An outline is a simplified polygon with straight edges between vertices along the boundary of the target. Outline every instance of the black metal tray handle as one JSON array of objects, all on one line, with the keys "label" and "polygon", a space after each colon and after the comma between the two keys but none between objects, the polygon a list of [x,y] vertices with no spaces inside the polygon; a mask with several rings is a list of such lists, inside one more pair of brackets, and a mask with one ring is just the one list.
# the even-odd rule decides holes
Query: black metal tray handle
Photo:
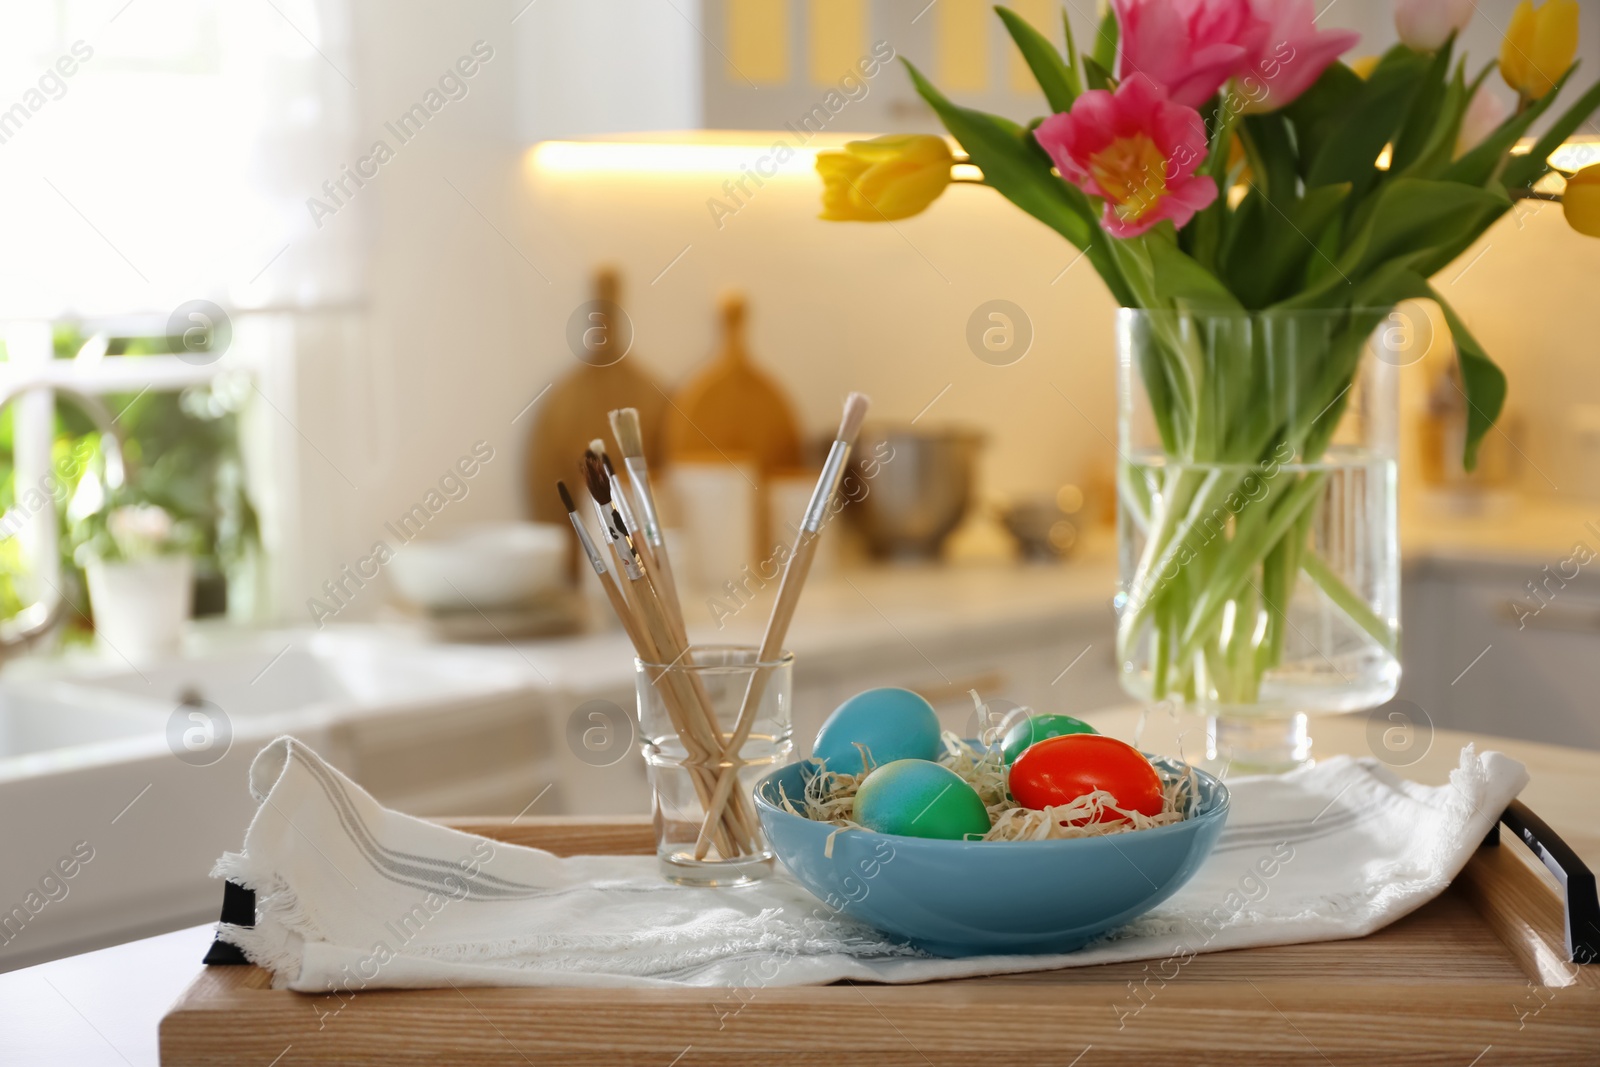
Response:
[{"label": "black metal tray handle", "polygon": [[1520,800],[1513,800],[1485,840],[1485,845],[1499,845],[1499,825],[1503,824],[1520,838],[1551,872],[1564,889],[1566,949],[1570,962],[1582,964],[1600,963],[1600,902],[1595,875],[1573,850],[1551,827]]},{"label": "black metal tray handle", "polygon": [[[256,900],[254,892],[228,880],[225,884],[224,901],[220,919],[222,923],[244,927],[255,926]],[[222,941],[218,938],[214,940],[202,963],[209,966],[247,965],[249,961],[237,946]]]}]

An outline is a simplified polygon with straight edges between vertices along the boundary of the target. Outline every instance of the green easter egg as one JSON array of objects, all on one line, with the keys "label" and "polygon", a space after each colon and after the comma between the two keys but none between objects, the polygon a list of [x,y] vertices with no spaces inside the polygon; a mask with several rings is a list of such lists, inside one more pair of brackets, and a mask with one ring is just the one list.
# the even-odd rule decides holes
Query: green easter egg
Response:
[{"label": "green easter egg", "polygon": [[854,808],[854,820],[880,833],[927,838],[960,839],[969,834],[984,834],[990,829],[990,820],[981,798],[969,784],[948,768],[934,762],[917,759],[904,759],[889,763],[876,769],[864,780],[857,793]]},{"label": "green easter egg", "polygon": [[1055,714],[1035,714],[1017,723],[1008,730],[1003,741],[1003,754],[1007,764],[1012,763],[1031,745],[1048,738],[1080,733],[1097,734],[1097,730],[1086,722],[1070,716]]}]

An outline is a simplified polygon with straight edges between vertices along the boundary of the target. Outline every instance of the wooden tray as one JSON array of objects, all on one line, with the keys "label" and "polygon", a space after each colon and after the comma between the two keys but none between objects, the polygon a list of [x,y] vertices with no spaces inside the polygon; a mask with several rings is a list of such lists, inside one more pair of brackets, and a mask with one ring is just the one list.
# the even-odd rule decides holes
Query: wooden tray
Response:
[{"label": "wooden tray", "polygon": [[[1034,1064],[1333,1064],[1481,1065],[1600,1064],[1600,966],[1569,964],[1562,900],[1554,883],[1519,846],[1481,848],[1452,887],[1433,903],[1375,935],[1359,940],[1221,952],[1178,961],[1123,964],[905,986],[843,983],[824,987],[719,989],[686,991],[498,988],[360,992],[329,1018],[333,998],[271,990],[268,972],[252,966],[207,967],[160,1023],[160,1056],[165,1067],[200,1065],[589,1064],[662,1066],[791,1062],[819,1065]],[[568,819],[455,820],[460,829],[561,854],[652,852],[649,821]]]}]

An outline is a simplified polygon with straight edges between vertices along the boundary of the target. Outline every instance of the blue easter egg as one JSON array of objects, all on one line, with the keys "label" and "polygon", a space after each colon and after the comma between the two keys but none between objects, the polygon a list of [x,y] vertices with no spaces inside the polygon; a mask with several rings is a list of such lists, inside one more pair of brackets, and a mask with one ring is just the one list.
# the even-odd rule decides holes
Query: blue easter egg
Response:
[{"label": "blue easter egg", "polygon": [[825,721],[814,740],[813,757],[826,762],[828,770],[838,773],[861,774],[864,769],[857,742],[869,750],[873,764],[878,767],[903,759],[935,760],[942,750],[939,721],[930,703],[920,695],[902,688],[887,687],[866,690],[846,700]]},{"label": "blue easter egg", "polygon": [[925,838],[959,840],[969,835],[984,835],[991,826],[984,803],[973,787],[948,768],[936,763],[913,759],[907,759],[886,764],[872,772],[861,785],[855,799],[854,820],[875,832]]}]

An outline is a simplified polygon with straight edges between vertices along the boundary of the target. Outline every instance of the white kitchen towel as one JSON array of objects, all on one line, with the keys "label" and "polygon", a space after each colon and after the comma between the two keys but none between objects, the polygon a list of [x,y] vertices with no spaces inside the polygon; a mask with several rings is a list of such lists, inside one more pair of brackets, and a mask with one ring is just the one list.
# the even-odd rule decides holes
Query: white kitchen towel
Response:
[{"label": "white kitchen towel", "polygon": [[1448,885],[1528,779],[1523,765],[1499,753],[1465,749],[1448,785],[1432,788],[1403,780],[1373,760],[1338,756],[1284,776],[1232,780],[1230,820],[1213,854],[1190,883],[1150,914],[1073,954],[935,959],[835,914],[782,871],[756,885],[735,889],[689,888],[662,881],[653,856],[568,856],[488,841],[386,809],[305,745],[285,736],[262,750],[251,768],[251,789],[261,802],[240,853],[224,854],[213,872],[255,891],[258,913],[254,927],[219,924],[219,936],[274,973],[277,986],[347,996],[364,989],[497,985],[767,987],[850,979],[898,983],[1132,960],[1179,960],[1207,951],[1348,938],[1370,934],[1432,899]]}]

